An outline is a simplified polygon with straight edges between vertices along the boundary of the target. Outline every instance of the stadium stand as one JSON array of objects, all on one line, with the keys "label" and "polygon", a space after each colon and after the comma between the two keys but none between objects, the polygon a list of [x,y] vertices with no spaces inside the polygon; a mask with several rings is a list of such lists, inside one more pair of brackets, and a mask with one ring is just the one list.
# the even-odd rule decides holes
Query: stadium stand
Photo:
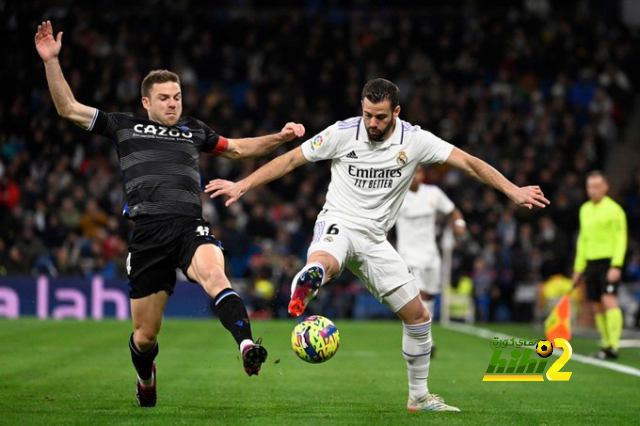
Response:
[{"label": "stadium stand", "polygon": [[[33,48],[33,33],[38,21],[48,17],[65,35],[61,63],[74,93],[80,101],[107,111],[124,110],[143,115],[138,84],[150,69],[168,68],[181,74],[185,113],[202,119],[223,136],[234,137],[274,132],[289,120],[304,123],[309,137],[338,119],[359,114],[360,88],[369,77],[386,77],[401,88],[401,117],[430,131],[494,165],[517,184],[539,183],[553,204],[543,212],[519,210],[499,194],[445,167],[430,167],[429,182],[440,185],[465,214],[470,235],[458,241],[454,255],[455,275],[472,278],[480,317],[487,320],[518,319],[513,310],[513,296],[521,283],[539,282],[557,273],[570,273],[579,205],[585,200],[584,177],[589,170],[613,168],[607,161],[624,143],[640,84],[638,35],[616,19],[615,12],[603,6],[578,13],[552,12],[529,5],[499,9],[413,9],[409,1],[371,16],[361,2],[308,1],[291,11],[277,3],[256,13],[250,1],[231,1],[222,6],[199,6],[196,14],[191,1],[154,2],[158,7],[130,7],[130,2],[95,0],[90,8],[79,2],[6,2],[5,63],[0,72],[4,82],[0,117],[0,275],[123,276],[131,223],[122,216],[122,189],[116,152],[107,140],[89,134],[58,118],[47,90],[44,73]],[[246,280],[245,292],[256,312],[284,317],[291,278],[303,258],[329,178],[329,164],[311,164],[247,196],[230,209],[203,196],[205,214],[227,250],[229,275]],[[630,238],[625,280],[640,282],[640,171],[618,178],[612,194],[627,210]],[[369,307],[357,303],[360,288],[354,277],[345,275],[319,301],[336,316],[367,315]],[[204,155],[200,163],[204,178],[237,179],[265,162],[267,158],[237,165]]]}]

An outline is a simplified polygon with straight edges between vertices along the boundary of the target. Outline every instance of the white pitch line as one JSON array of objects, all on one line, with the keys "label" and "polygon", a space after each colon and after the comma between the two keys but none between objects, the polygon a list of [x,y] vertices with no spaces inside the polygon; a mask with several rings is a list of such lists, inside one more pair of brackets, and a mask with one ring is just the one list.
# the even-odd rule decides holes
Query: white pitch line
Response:
[{"label": "white pitch line", "polygon": [[619,347],[622,348],[640,348],[640,340],[635,339],[624,339],[620,341]]},{"label": "white pitch line", "polygon": [[[593,365],[625,374],[633,376],[640,377],[640,370],[632,367],[589,357],[573,352],[571,359],[586,364]],[[518,339],[517,337],[504,334],[466,324],[451,324],[443,327],[444,328],[483,338],[493,339],[497,337],[501,340],[505,339],[509,340],[513,338]],[[562,354],[562,350],[555,349],[552,354],[554,356],[559,356]]]}]

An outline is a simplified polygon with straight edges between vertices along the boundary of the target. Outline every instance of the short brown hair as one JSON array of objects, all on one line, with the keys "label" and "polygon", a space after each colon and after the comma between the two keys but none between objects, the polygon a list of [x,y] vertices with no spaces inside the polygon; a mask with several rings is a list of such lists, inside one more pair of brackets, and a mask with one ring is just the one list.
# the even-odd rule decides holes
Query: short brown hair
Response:
[{"label": "short brown hair", "polygon": [[399,104],[399,89],[395,84],[388,80],[381,78],[377,78],[367,82],[364,87],[362,93],[362,101],[366,98],[370,101],[375,104],[388,100],[390,101],[392,109],[395,109]]},{"label": "short brown hair", "polygon": [[587,179],[594,177],[600,177],[606,182],[608,182],[608,180],[606,176],[602,171],[598,170],[593,170],[587,174]]},{"label": "short brown hair", "polygon": [[180,81],[179,76],[175,73],[164,69],[162,70],[154,70],[150,72],[143,80],[141,84],[141,93],[143,97],[149,97],[151,90],[153,85],[159,83],[174,82],[180,85]]}]

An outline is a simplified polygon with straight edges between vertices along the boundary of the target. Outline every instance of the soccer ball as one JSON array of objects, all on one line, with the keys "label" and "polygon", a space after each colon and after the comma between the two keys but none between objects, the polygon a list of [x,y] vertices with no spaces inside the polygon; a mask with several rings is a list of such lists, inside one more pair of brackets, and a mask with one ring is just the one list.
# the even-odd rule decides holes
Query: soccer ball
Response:
[{"label": "soccer ball", "polygon": [[306,318],[294,327],[291,338],[293,350],[299,358],[307,362],[316,364],[325,362],[332,358],[338,350],[340,339],[339,332],[333,322],[322,316],[311,316]]},{"label": "soccer ball", "polygon": [[549,357],[552,353],[553,351],[553,347],[550,341],[546,340],[540,340],[536,345],[536,352],[540,357],[545,358]]}]

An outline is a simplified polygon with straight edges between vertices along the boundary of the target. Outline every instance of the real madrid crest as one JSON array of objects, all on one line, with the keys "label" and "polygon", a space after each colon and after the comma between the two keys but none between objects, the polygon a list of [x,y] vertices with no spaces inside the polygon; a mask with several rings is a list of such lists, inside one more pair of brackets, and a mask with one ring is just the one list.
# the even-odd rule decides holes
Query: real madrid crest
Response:
[{"label": "real madrid crest", "polygon": [[400,166],[403,166],[407,164],[408,160],[408,158],[406,152],[403,150],[401,150],[398,154],[397,160],[397,164]]}]

